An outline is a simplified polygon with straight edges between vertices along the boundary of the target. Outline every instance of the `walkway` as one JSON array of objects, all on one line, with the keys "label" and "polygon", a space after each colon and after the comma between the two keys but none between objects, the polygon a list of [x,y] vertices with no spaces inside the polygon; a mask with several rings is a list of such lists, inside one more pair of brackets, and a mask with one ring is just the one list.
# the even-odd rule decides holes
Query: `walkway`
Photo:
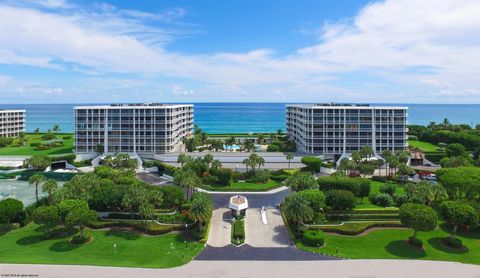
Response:
[{"label": "walkway", "polygon": [[446,262],[432,261],[397,260],[341,260],[337,261],[194,261],[181,267],[166,269],[120,268],[110,267],[51,265],[34,265],[24,264],[20,265],[0,264],[0,274],[11,274],[9,278],[16,274],[19,278],[21,274],[44,278],[63,277],[75,278],[86,277],[119,278],[128,277],[156,278],[161,277],[190,278],[208,278],[227,277],[231,278],[260,277],[290,278],[295,277],[318,277],[322,276],[332,278],[362,277],[401,278],[409,277],[436,278],[449,278],[453,277],[472,278],[478,278],[480,273],[480,266]]}]

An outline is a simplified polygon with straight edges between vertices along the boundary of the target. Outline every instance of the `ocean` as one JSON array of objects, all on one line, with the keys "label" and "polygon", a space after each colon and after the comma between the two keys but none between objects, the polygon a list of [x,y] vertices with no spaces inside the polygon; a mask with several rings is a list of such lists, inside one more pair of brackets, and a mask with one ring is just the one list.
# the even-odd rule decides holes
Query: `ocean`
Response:
[{"label": "ocean", "polygon": [[[273,132],[279,129],[285,130],[285,103],[194,103],[194,121],[201,128],[209,133],[226,133]],[[377,104],[389,106],[409,106],[408,119],[409,124],[418,124],[425,125],[432,121],[441,122],[444,118],[448,118],[450,122],[457,124],[463,123],[474,126],[480,123],[480,104]],[[0,104],[0,109],[25,109],[27,121],[26,126],[28,132],[32,132],[37,128],[44,132],[55,124],[59,124],[62,132],[72,133],[74,119],[73,106],[92,104]]]}]

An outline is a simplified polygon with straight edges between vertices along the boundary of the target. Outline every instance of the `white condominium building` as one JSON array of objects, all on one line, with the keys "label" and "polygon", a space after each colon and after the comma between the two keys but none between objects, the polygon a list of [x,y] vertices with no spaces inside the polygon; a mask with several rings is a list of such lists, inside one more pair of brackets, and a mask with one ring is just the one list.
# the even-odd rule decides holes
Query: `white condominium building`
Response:
[{"label": "white condominium building", "polygon": [[386,149],[393,151],[404,150],[407,146],[407,107],[371,106],[364,104],[341,104],[329,103],[327,104],[294,104],[286,106],[286,125],[289,138],[296,143],[298,151],[311,154],[334,155],[347,155],[366,146],[371,146],[377,154]]},{"label": "white condominium building", "polygon": [[25,132],[25,110],[6,110],[0,109],[0,137],[18,137],[21,132]]},{"label": "white condominium building", "polygon": [[152,155],[177,151],[181,145],[183,139],[191,135],[193,126],[193,105],[184,105],[148,103],[142,104],[117,104],[102,106],[87,106],[75,107],[75,147],[77,153],[95,153],[101,145],[105,153],[136,153],[140,155]]}]

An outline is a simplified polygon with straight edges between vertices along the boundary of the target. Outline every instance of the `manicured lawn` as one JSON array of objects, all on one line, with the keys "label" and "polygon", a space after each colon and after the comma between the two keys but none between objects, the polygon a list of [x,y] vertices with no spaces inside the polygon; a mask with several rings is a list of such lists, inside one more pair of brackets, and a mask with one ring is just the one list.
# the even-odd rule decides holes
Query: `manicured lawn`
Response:
[{"label": "manicured lawn", "polygon": [[[25,146],[21,146],[17,147],[13,146],[1,147],[0,150],[0,155],[9,155],[13,156],[18,155],[24,155],[26,156],[40,154],[53,155],[66,154],[73,153],[72,149],[73,147],[73,134],[57,134],[57,140],[63,140],[64,145],[62,146],[52,148],[45,150],[35,150],[35,146],[30,146],[30,144],[35,143],[47,142],[41,138],[43,134],[27,134],[27,142]],[[64,136],[70,136],[70,139],[63,139]]]},{"label": "manicured lawn", "polygon": [[420,149],[426,152],[436,152],[438,147],[436,145],[426,142],[415,140],[408,140],[408,142],[409,146]]},{"label": "manicured lawn", "polygon": [[[423,250],[410,246],[404,242],[413,234],[412,229],[388,229],[375,231],[363,236],[344,236],[327,234],[325,240],[326,245],[319,249],[305,246],[299,242],[297,244],[298,247],[307,251],[318,252],[350,258],[357,259],[420,259],[433,260],[452,261],[475,264],[480,264],[480,231],[464,233],[459,233],[458,237],[467,248],[465,249],[453,249],[443,244],[442,239],[449,235],[450,227],[442,223],[442,227],[430,232],[418,232],[418,238],[422,240],[424,244]],[[335,252],[338,246],[338,253]]]},{"label": "manicured lawn", "polygon": [[[170,234],[159,236],[140,236],[134,233],[123,231],[92,231],[93,241],[82,245],[74,245],[69,243],[71,236],[58,237],[44,241],[38,225],[30,224],[25,227],[0,235],[0,263],[20,263],[53,264],[95,265],[112,266],[141,267],[151,267],[162,268],[178,266],[187,263],[203,249],[203,244],[188,242],[188,250],[185,251],[185,246],[182,235],[177,234]],[[114,253],[113,244],[117,246],[116,256]]]},{"label": "manicured lawn", "polygon": [[260,184],[245,182],[235,182],[228,186],[205,185],[202,185],[202,188],[212,191],[265,191],[273,189],[278,187],[282,184],[276,181],[271,181],[269,182]]}]

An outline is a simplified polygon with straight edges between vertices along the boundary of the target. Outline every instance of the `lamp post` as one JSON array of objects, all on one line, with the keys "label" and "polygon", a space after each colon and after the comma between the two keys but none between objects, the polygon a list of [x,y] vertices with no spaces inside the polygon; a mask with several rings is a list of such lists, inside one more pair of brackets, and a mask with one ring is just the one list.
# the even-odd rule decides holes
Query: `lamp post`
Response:
[{"label": "lamp post", "polygon": [[187,250],[187,241],[186,240],[184,241],[185,245],[185,250]]}]

